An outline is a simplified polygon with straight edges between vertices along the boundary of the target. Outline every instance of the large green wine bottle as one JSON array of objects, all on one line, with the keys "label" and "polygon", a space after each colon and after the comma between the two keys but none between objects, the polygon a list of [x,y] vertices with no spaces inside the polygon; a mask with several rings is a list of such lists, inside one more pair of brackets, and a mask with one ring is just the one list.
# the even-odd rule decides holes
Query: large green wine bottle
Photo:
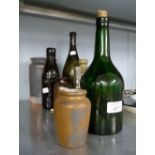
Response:
[{"label": "large green wine bottle", "polygon": [[77,65],[78,66],[79,57],[77,52],[76,43],[76,32],[70,32],[70,47],[67,59],[64,66],[63,73],[63,77],[68,77],[69,81],[69,82],[72,86],[73,88],[74,86],[74,69]]},{"label": "large green wine bottle", "polygon": [[96,23],[97,27],[96,34],[95,53],[94,58],[90,66],[82,77],[81,82],[81,86],[83,89],[87,89],[88,93],[88,98],[90,99],[91,103],[91,115],[89,127],[89,133],[103,135],[107,135],[116,133],[120,131],[122,127],[122,106],[123,102],[122,98],[124,86],[124,82],[122,77],[121,75],[114,65],[111,60],[110,53],[110,49],[109,26],[109,22],[108,15],[107,11],[103,10],[98,10],[97,13],[97,18]]}]

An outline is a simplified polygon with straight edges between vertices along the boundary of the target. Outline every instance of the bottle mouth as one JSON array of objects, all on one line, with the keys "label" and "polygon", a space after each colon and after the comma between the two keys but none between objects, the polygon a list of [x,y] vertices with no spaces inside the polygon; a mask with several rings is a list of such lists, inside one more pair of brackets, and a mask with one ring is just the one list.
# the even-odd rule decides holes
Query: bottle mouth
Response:
[{"label": "bottle mouth", "polygon": [[76,32],[70,32],[70,36],[74,35],[75,36],[76,36]]},{"label": "bottle mouth", "polygon": [[83,89],[78,89],[63,87],[62,86],[58,88],[58,93],[62,95],[69,96],[77,96],[86,95],[87,93],[87,91]]},{"label": "bottle mouth", "polygon": [[49,56],[54,56],[55,58],[56,50],[55,48],[48,47],[46,50],[46,55]]},{"label": "bottle mouth", "polygon": [[60,77],[57,79],[62,80],[68,80],[70,78],[66,77]]},{"label": "bottle mouth", "polygon": [[97,10],[97,17],[108,17],[108,12],[105,10]]},{"label": "bottle mouth", "polygon": [[62,83],[68,82],[69,78],[67,77],[59,77],[58,80]]}]

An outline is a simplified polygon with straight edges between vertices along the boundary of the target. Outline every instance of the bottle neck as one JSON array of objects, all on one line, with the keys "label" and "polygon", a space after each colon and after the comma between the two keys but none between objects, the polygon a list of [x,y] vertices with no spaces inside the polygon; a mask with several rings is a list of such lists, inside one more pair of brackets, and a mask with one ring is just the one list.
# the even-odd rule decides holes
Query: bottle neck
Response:
[{"label": "bottle neck", "polygon": [[97,24],[96,36],[95,49],[95,55],[94,59],[99,60],[99,59],[105,61],[105,62],[110,60],[110,45],[109,30],[109,22],[107,17],[99,17],[101,18],[97,18],[96,24]]},{"label": "bottle neck", "polygon": [[70,46],[69,51],[77,51],[76,46],[76,35],[70,35]]},{"label": "bottle neck", "polygon": [[76,89],[80,89],[80,85],[81,75],[81,70],[79,66],[78,66],[74,68],[74,86]]},{"label": "bottle neck", "polygon": [[54,56],[47,56],[47,59],[46,64],[49,66],[56,64],[56,60]]}]

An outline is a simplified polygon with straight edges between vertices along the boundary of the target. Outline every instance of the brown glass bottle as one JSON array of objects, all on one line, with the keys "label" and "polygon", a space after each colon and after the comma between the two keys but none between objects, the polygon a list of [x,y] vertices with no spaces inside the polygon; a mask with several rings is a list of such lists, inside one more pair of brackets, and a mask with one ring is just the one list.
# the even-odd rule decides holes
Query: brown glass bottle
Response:
[{"label": "brown glass bottle", "polygon": [[44,109],[52,109],[54,105],[54,84],[58,81],[59,75],[58,67],[57,66],[55,57],[56,53],[56,49],[54,48],[47,48],[47,49],[46,53],[47,57],[43,72],[42,77],[42,105]]},{"label": "brown glass bottle", "polygon": [[60,77],[57,82],[54,86],[54,101],[56,99],[58,95],[58,91],[59,87],[63,87],[72,88],[71,84],[68,83],[68,78],[66,77]]},{"label": "brown glass bottle", "polygon": [[74,77],[74,69],[77,65],[78,66],[79,57],[77,52],[76,43],[76,32],[70,32],[70,47],[67,59],[64,66],[63,73],[63,77],[67,77],[69,78],[69,82],[73,87],[74,83],[73,85]]}]

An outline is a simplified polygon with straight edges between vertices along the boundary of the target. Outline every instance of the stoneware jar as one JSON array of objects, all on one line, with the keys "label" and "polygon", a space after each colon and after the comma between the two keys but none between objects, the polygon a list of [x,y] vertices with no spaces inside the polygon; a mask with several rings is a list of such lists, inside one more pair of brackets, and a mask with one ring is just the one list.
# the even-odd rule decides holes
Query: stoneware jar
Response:
[{"label": "stoneware jar", "polygon": [[55,100],[54,107],[54,117],[56,129],[58,137],[59,143],[65,147],[72,148],[78,147],[83,145],[86,143],[87,137],[88,128],[90,116],[91,106],[89,99],[86,96],[87,92],[86,90],[78,89],[72,89],[61,87],[59,89],[59,97]]},{"label": "stoneware jar", "polygon": [[32,57],[31,60],[29,67],[29,79],[30,95],[30,102],[33,103],[37,103],[41,104],[42,103],[41,86],[42,88],[41,84],[41,80],[43,69],[45,64],[46,58],[42,57]]}]

